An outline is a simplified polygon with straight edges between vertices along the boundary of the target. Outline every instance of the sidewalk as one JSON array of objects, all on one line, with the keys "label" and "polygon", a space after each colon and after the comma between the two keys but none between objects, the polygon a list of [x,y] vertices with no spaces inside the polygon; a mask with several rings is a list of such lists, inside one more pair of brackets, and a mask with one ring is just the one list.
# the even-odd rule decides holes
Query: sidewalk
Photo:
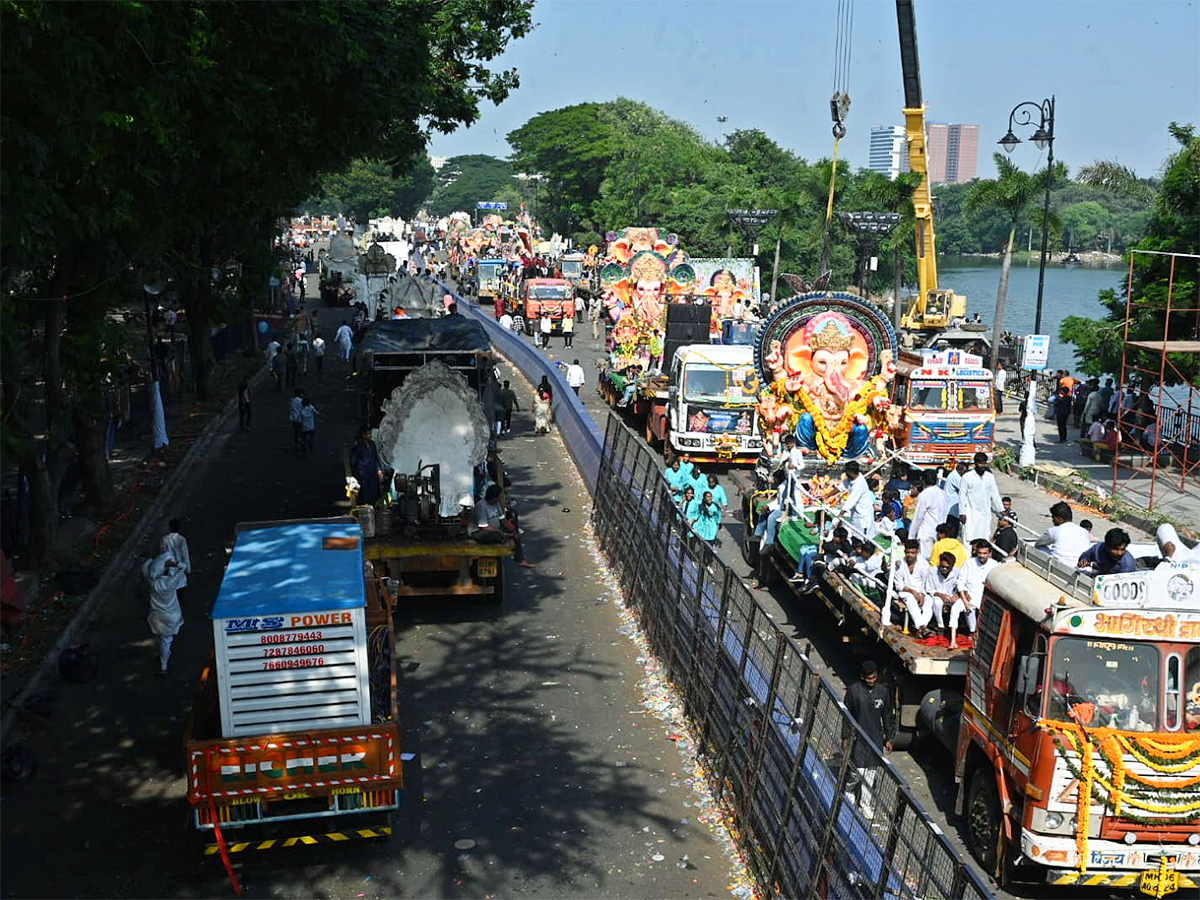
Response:
[{"label": "sidewalk", "polygon": [[[1114,467],[1112,463],[1101,463],[1083,454],[1078,439],[1078,429],[1073,427],[1068,430],[1069,441],[1059,444],[1055,422],[1046,421],[1039,405],[1036,442],[1036,485],[1064,494],[1070,499],[1093,506],[1116,519],[1134,526],[1151,537],[1158,522],[1169,521],[1183,533],[1195,535],[1200,527],[1200,479],[1190,478],[1181,486],[1181,472],[1177,466],[1159,470],[1153,493],[1153,509],[1150,509],[1151,479],[1149,472],[1136,471],[1123,464],[1118,470],[1114,491]],[[996,419],[996,449],[1008,448],[1019,456],[1021,444],[1020,422],[1015,398],[1009,397],[1005,414]],[[1109,510],[1104,503],[1114,497],[1116,506]]]}]

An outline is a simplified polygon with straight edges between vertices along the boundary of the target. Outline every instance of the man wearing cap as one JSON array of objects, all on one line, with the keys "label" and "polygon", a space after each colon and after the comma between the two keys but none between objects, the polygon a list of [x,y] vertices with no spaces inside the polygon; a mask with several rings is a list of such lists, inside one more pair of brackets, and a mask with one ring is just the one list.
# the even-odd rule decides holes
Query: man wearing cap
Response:
[{"label": "man wearing cap", "polygon": [[[856,793],[860,810],[865,817],[872,818],[872,793],[878,772],[879,756],[891,752],[895,727],[894,715],[889,691],[878,683],[878,667],[873,660],[868,659],[861,664],[860,680],[849,687],[844,698],[845,705],[866,736],[866,740],[856,735],[851,755],[852,773],[847,783],[847,795],[853,801]],[[842,750],[849,748],[853,729],[845,722],[842,728]]]}]

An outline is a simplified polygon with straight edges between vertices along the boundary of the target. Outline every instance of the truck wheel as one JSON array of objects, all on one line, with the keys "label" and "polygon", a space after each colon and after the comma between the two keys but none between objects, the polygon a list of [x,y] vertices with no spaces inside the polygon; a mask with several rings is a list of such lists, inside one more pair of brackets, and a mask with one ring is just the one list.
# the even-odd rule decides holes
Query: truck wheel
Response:
[{"label": "truck wheel", "polygon": [[498,575],[492,581],[493,593],[488,596],[491,603],[498,605],[502,604],[504,599],[504,578],[503,565],[501,564]]},{"label": "truck wheel", "polygon": [[990,768],[980,764],[972,773],[965,810],[966,842],[972,854],[986,871],[994,876],[999,877],[997,864],[999,856],[999,846],[1003,829],[1001,810],[993,773]]}]

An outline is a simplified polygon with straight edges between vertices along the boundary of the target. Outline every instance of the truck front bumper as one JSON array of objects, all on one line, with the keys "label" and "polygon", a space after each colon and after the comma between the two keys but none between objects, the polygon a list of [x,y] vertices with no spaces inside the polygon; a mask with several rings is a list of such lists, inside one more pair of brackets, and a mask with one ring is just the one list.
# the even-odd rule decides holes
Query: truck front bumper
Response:
[{"label": "truck front bumper", "polygon": [[1050,836],[1022,830],[1022,856],[1029,863],[1045,867],[1045,880],[1047,884],[1135,888],[1153,896],[1164,896],[1182,889],[1193,889],[1200,886],[1200,846],[1174,845],[1166,847],[1148,843],[1125,844],[1117,841],[1089,839],[1087,847],[1086,871],[1080,872],[1075,836]]}]

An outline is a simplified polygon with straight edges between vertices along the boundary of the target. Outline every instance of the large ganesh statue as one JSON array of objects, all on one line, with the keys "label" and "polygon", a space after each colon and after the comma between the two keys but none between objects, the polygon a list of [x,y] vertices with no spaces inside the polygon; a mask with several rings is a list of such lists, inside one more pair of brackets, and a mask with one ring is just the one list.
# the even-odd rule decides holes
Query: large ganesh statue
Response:
[{"label": "large ganesh statue", "polygon": [[608,252],[600,276],[604,307],[613,322],[614,359],[618,368],[633,363],[647,364],[654,348],[660,350],[665,329],[666,306],[670,301],[690,297],[695,281],[695,272],[688,263],[686,254],[676,248],[676,235],[662,235],[656,228],[632,227],[608,234]]},{"label": "large ganesh statue", "polygon": [[896,337],[889,322],[879,311],[850,294],[824,291],[799,295],[779,308],[764,322],[756,338],[755,359],[761,386],[758,409],[765,443],[776,452],[784,432],[794,432],[799,446],[832,464],[841,459],[858,459],[880,452],[896,421],[890,397],[896,370]]}]

